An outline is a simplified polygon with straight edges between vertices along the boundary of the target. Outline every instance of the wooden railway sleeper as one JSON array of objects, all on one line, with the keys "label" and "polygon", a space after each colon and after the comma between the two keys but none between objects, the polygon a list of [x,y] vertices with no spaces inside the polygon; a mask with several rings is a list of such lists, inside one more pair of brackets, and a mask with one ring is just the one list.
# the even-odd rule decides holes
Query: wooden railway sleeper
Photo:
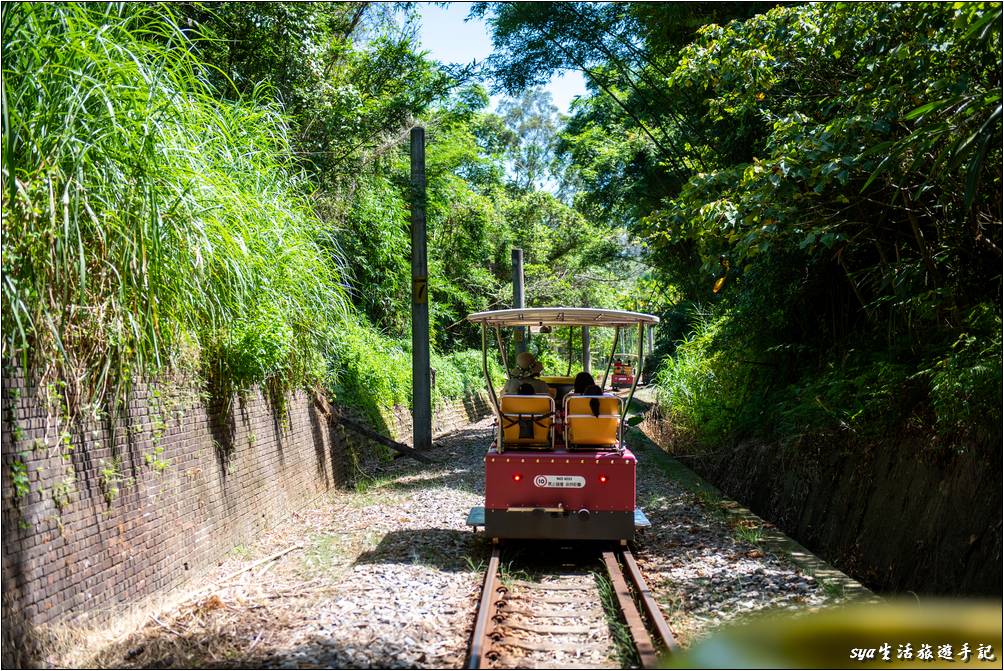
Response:
[{"label": "wooden railway sleeper", "polygon": [[[637,599],[666,652],[673,652],[678,646],[630,551],[622,548],[602,552],[601,556],[610,578],[613,591],[635,644],[642,668],[649,669],[659,667],[659,658],[655,644],[638,607]],[[558,649],[555,644],[535,643],[505,639],[506,621],[511,614],[525,612],[518,608],[510,611],[509,590],[498,582],[498,572],[500,561],[500,549],[495,545],[486,574],[468,658],[467,669],[485,668],[505,657],[501,649],[505,645],[539,650]],[[554,628],[554,633],[571,633],[575,627],[549,627],[521,626],[517,623],[510,628],[530,630]],[[548,615],[566,617],[573,614],[551,611]],[[536,596],[533,601],[549,603],[552,599]],[[567,599],[553,599],[554,603],[578,602]],[[529,615],[540,615],[529,611]]]}]

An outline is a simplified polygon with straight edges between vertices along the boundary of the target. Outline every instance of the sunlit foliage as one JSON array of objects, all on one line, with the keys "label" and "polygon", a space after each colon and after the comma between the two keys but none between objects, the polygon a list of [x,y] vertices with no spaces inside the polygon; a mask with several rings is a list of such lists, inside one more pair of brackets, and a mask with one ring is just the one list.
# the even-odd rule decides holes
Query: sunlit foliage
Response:
[{"label": "sunlit foliage", "polygon": [[585,73],[593,95],[579,102],[559,144],[578,187],[577,210],[622,224],[645,242],[652,278],[666,299],[660,351],[678,358],[665,364],[662,381],[680,421],[711,442],[750,435],[772,438],[824,433],[883,432],[895,427],[934,427],[949,440],[985,439],[999,429],[1001,397],[1001,92],[1001,5],[988,3],[758,5],[533,3],[526,5],[479,3],[475,11],[489,18],[497,47],[489,63],[504,89],[537,83],[555,70],[578,68]]},{"label": "sunlit foliage", "polygon": [[89,400],[131,379],[177,366],[199,368],[209,377],[220,372],[242,385],[278,379],[295,383],[316,375],[328,332],[347,309],[337,260],[323,242],[327,234],[308,201],[309,185],[291,157],[286,123],[266,90],[256,89],[235,102],[220,100],[207,82],[205,68],[189,54],[170,9],[149,5],[21,4],[4,5],[3,280],[4,356],[41,373],[41,377],[67,380],[74,400]]},{"label": "sunlit foliage", "polygon": [[[615,297],[620,286],[617,237],[609,227],[585,220],[557,198],[534,188],[545,165],[516,165],[526,139],[488,109],[488,95],[468,74],[432,61],[417,48],[414,10],[407,5],[350,3],[16,4],[4,5],[3,284],[4,358],[44,381],[67,380],[74,405],[118,397],[133,380],[185,374],[224,400],[260,384],[280,393],[301,385],[325,386],[343,402],[362,406],[372,417],[410,399],[409,338],[410,315],[408,133],[416,123],[427,127],[430,296],[438,401],[476,388],[469,348],[480,343],[464,318],[468,312],[510,304],[510,247],[524,247],[532,301],[587,304]],[[581,284],[574,278],[587,268],[604,283]]]}]

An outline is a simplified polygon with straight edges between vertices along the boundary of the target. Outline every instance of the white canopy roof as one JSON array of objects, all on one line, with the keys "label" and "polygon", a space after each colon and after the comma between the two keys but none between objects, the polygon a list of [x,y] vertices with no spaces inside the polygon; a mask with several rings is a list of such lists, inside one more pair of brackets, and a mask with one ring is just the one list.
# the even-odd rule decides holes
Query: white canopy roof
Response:
[{"label": "white canopy roof", "polygon": [[541,308],[519,308],[472,313],[466,318],[472,322],[486,324],[490,326],[535,326],[539,325],[612,327],[659,323],[659,318],[652,315],[627,311],[591,308],[556,307],[545,307]]}]

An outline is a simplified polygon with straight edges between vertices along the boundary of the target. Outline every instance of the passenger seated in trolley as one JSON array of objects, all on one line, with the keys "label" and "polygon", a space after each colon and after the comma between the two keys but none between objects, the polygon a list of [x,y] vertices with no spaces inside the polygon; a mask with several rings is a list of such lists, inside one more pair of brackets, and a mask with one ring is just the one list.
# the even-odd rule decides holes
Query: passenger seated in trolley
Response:
[{"label": "passenger seated in trolley", "polygon": [[582,395],[586,393],[586,389],[596,385],[595,380],[589,372],[584,371],[577,374],[574,380],[573,387],[571,393],[578,395]]},{"label": "passenger seated in trolley", "polygon": [[551,389],[548,384],[537,377],[543,371],[543,365],[537,361],[533,354],[526,352],[520,352],[516,358],[516,366],[510,371],[511,375],[503,390],[503,394],[523,394],[520,387],[526,383],[532,387],[531,394],[551,394]]},{"label": "passenger seated in trolley", "polygon": [[557,408],[551,393],[538,393],[532,383],[540,366],[529,353],[513,371],[514,376],[529,373],[531,376],[515,377],[506,386],[506,390],[515,387],[514,392],[501,395],[501,432],[505,443],[511,447],[554,449],[556,436],[561,435],[563,444],[568,448],[607,449],[619,447],[621,438],[620,411],[622,400],[604,392],[589,373],[581,372],[576,376],[572,391],[565,396],[562,406]]}]

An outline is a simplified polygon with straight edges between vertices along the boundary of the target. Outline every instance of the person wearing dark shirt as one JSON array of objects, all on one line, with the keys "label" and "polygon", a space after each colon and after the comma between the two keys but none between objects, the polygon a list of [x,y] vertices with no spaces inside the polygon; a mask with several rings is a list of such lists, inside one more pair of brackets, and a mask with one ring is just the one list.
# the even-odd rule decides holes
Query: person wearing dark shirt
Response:
[{"label": "person wearing dark shirt", "polygon": [[588,387],[595,386],[595,381],[590,373],[584,371],[577,374],[574,381],[573,388],[573,393],[580,395],[583,394]]}]

